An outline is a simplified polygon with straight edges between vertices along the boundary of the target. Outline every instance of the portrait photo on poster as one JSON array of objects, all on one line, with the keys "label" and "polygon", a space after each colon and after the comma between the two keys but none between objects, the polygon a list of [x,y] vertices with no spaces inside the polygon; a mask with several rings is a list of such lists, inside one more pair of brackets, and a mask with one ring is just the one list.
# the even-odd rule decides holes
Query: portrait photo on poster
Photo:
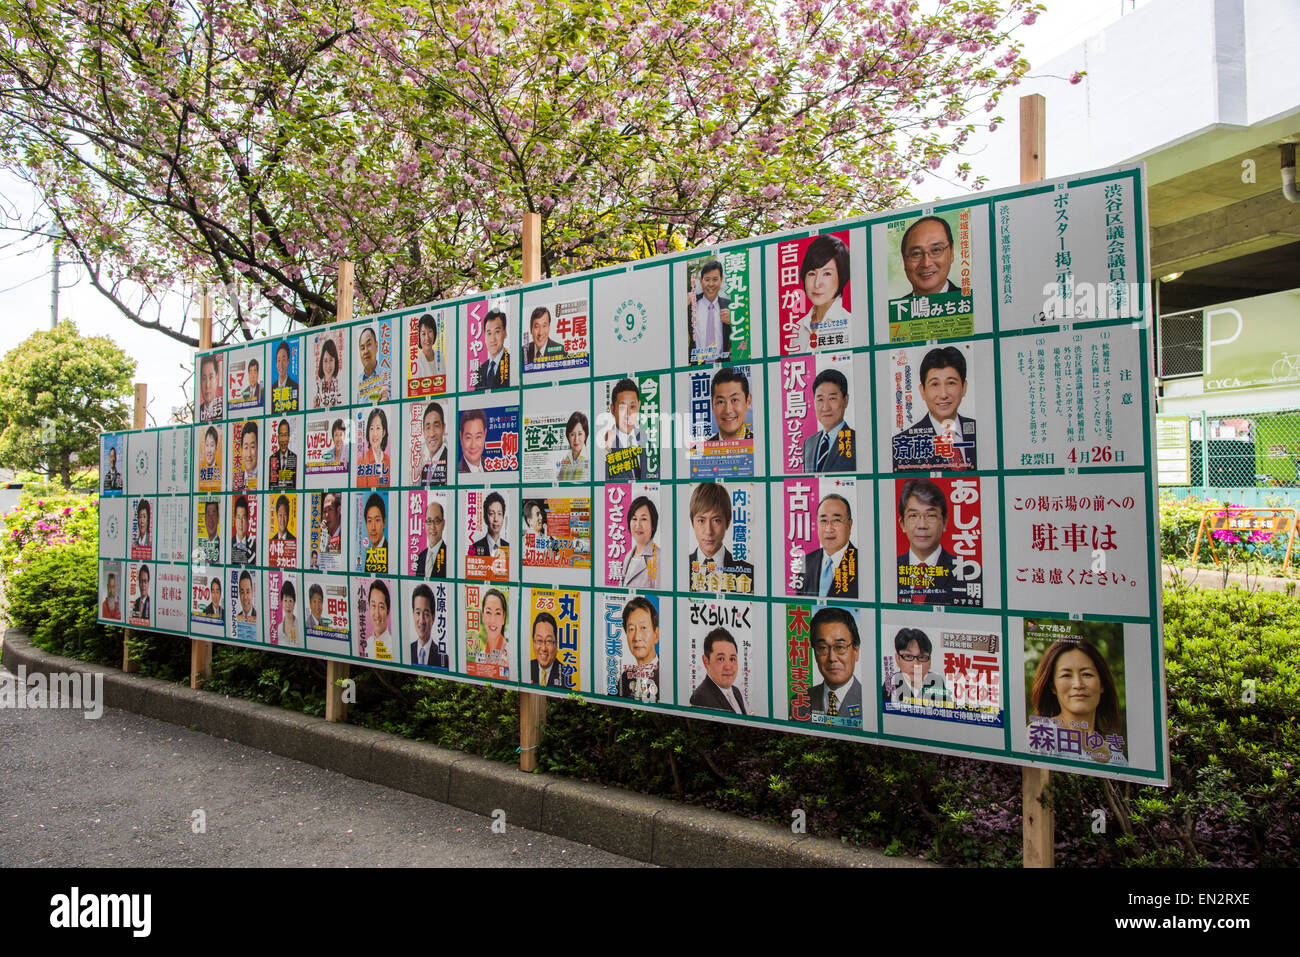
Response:
[{"label": "portrait photo on poster", "polygon": [[[775,244],[776,333],[782,356],[833,350],[846,350],[855,346],[851,274],[850,231],[842,230],[816,236],[787,239]],[[860,335],[858,344],[864,344],[866,337]]]},{"label": "portrait photo on poster", "polygon": [[[879,408],[889,417],[882,431],[882,459],[887,458],[893,471],[963,471],[995,467],[996,435],[993,428],[995,413],[992,375],[992,348],[985,342],[892,348],[878,355]],[[979,424],[981,420],[988,431],[984,444],[988,450],[981,463]]]}]

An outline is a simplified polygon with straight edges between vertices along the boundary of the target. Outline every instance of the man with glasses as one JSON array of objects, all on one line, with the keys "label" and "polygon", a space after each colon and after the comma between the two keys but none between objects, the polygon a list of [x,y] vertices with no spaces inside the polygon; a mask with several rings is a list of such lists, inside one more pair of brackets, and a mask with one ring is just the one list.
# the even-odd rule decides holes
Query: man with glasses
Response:
[{"label": "man with glasses", "polygon": [[862,727],[862,684],[855,674],[860,652],[860,637],[854,615],[844,608],[825,607],[813,616],[810,627],[811,645],[818,670],[823,680],[810,690],[809,702],[814,713],[834,720],[826,723]]},{"label": "man with glasses", "polygon": [[882,685],[882,699],[886,702],[915,704],[920,705],[925,698],[942,699],[945,695],[945,683],[941,673],[930,670],[932,655],[932,643],[924,631],[916,628],[903,628],[896,634],[894,663],[897,669]]},{"label": "man with glasses", "polygon": [[548,687],[566,687],[562,669],[557,660],[558,640],[557,641],[558,627],[555,617],[548,612],[540,612],[534,620],[532,631],[532,648],[534,656],[530,663],[530,679],[531,683]]},{"label": "man with glasses", "polygon": [[803,584],[798,594],[806,596],[858,598],[857,570],[858,562],[857,551],[849,540],[853,524],[849,500],[838,494],[827,494],[817,508],[817,533],[821,547],[805,556]]},{"label": "man with glasses", "polygon": [[927,296],[945,292],[957,292],[960,288],[949,280],[949,274],[954,260],[952,231],[946,220],[935,216],[926,216],[916,221],[904,234],[901,245],[901,250],[905,274],[911,284],[913,296]]},{"label": "man with glasses", "polygon": [[942,537],[948,518],[948,503],[942,488],[927,478],[910,479],[902,485],[897,509],[899,523],[909,544],[908,551],[897,556],[898,584],[898,601],[902,603],[925,604],[953,604],[958,595],[965,598],[968,593],[967,582],[957,582],[957,558],[942,547]]}]

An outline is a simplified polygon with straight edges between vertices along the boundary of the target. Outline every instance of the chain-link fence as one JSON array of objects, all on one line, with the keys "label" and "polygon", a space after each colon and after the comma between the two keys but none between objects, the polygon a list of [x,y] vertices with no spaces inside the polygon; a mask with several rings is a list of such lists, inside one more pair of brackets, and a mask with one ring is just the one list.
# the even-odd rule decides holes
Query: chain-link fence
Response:
[{"label": "chain-link fence", "polygon": [[1263,412],[1203,413],[1190,415],[1190,483],[1191,488],[1300,488],[1300,408]]}]

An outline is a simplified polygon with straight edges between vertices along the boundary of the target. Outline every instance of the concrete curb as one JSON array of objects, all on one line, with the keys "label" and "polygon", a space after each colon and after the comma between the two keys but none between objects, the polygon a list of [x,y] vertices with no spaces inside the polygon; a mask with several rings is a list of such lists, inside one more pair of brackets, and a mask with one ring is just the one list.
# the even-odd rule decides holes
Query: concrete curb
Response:
[{"label": "concrete curb", "polygon": [[46,653],[32,646],[26,635],[11,629],[5,632],[0,662],[12,672],[25,665],[28,673],[103,673],[105,705],[211,734],[363,780],[422,796],[488,816],[503,809],[508,823],[559,836],[634,859],[670,867],[931,867],[929,863],[847,846],[835,840],[793,834],[784,828],[621,789],[539,773],[527,774],[507,765],[368,729],[333,723],[276,707],[235,699]]}]

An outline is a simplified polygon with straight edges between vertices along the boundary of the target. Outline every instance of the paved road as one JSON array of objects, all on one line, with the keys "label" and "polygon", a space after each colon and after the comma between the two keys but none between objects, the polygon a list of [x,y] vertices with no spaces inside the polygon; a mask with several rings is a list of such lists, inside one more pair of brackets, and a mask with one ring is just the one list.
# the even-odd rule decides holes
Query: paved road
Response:
[{"label": "paved road", "polygon": [[[583,845],[507,824],[505,834],[492,833],[490,818],[127,712],[107,708],[99,720],[86,720],[81,711],[0,709],[0,867],[171,866],[288,866],[615,867],[647,865]],[[197,809],[206,813],[206,833],[193,833],[190,816]],[[12,681],[10,673],[0,668],[0,681]]]}]

